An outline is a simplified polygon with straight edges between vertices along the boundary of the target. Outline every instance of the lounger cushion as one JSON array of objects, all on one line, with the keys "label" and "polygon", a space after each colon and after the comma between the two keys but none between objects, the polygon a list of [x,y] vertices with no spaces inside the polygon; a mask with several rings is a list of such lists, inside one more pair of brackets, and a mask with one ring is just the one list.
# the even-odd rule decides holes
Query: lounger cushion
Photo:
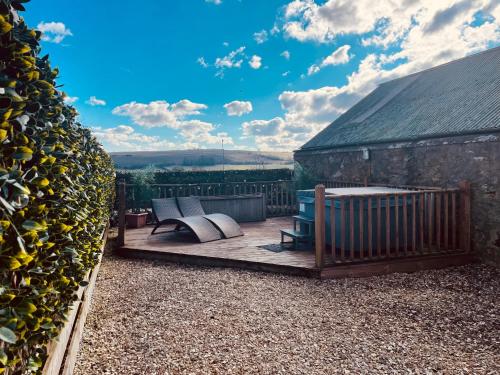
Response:
[{"label": "lounger cushion", "polygon": [[212,223],[212,222],[206,219],[202,216],[191,216],[189,217],[178,218],[177,220],[193,233],[194,233],[198,240],[203,243],[204,242],[219,240],[223,238],[220,232]]},{"label": "lounger cushion", "polygon": [[244,235],[239,225],[236,221],[227,215],[218,213],[211,214],[205,215],[203,217],[210,221],[214,225],[221,231],[225,238],[230,238]]},{"label": "lounger cushion", "polygon": [[153,213],[157,222],[160,223],[167,220],[179,218],[183,216],[178,208],[177,203],[175,198],[165,198],[161,199],[152,199],[152,205]]},{"label": "lounger cushion", "polygon": [[177,203],[180,211],[184,217],[191,216],[205,215],[204,210],[198,197],[191,196],[189,197],[177,197]]}]

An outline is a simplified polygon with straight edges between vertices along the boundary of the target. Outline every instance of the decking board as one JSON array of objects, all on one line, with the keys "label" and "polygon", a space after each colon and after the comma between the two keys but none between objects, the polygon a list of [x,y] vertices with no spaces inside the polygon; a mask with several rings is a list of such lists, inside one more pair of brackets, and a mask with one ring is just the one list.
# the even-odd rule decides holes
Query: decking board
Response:
[{"label": "decking board", "polygon": [[315,264],[315,254],[313,250],[309,250],[273,252],[259,247],[264,245],[279,244],[280,240],[280,229],[293,228],[293,219],[289,217],[270,218],[264,222],[240,224],[245,236],[198,244],[188,232],[175,233],[166,231],[173,229],[168,227],[161,228],[159,234],[149,235],[153,227],[127,230],[124,246],[115,250],[119,256],[135,258],[160,260],[185,264],[216,267],[230,267],[319,278],[363,277],[395,272],[413,272],[418,270],[465,264],[474,261],[474,257],[470,254],[466,256],[459,254],[442,255],[437,257],[417,256],[405,259],[371,260],[350,264],[334,264],[330,252],[325,254],[325,267],[320,271]]},{"label": "decking board", "polygon": [[241,264],[241,268],[262,269],[278,272],[302,274],[308,276],[311,272],[316,273],[314,251],[284,251],[277,253],[258,247],[265,245],[276,244],[280,243],[280,229],[292,227],[293,221],[291,217],[270,218],[264,222],[240,224],[245,236],[204,243],[198,243],[192,240],[189,233],[164,232],[172,228],[166,227],[161,234],[150,235],[151,228],[147,227],[139,229],[127,230],[125,245],[117,251],[124,256],[156,258],[193,264],[225,266],[237,266]]}]

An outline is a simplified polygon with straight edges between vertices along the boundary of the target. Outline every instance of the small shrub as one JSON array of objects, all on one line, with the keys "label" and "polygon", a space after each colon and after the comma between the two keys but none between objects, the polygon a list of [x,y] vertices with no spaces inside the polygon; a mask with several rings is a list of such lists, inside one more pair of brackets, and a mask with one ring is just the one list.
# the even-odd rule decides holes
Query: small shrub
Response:
[{"label": "small shrub", "polygon": [[133,207],[133,212],[137,213],[141,212],[141,208],[149,206],[149,203],[152,197],[152,191],[153,189],[151,185],[155,183],[155,169],[151,166],[141,170],[140,170],[132,174],[131,183],[135,185],[134,192],[135,196],[134,197],[135,207]]},{"label": "small shrub", "polygon": [[299,163],[295,163],[294,168],[294,179],[297,190],[309,189],[313,189],[315,185],[316,181],[315,177],[307,170],[302,167]]},{"label": "small shrub", "polygon": [[13,374],[41,372],[46,356],[46,344],[57,336],[64,324],[69,307],[76,298],[76,292],[88,272],[96,263],[101,243],[101,236],[110,212],[114,189],[114,171],[111,160],[88,130],[76,122],[76,110],[64,104],[63,95],[56,87],[57,69],[52,69],[47,56],[39,57],[39,32],[28,28],[23,19],[18,17],[17,11],[22,10],[26,0],[0,0],[0,373]]}]

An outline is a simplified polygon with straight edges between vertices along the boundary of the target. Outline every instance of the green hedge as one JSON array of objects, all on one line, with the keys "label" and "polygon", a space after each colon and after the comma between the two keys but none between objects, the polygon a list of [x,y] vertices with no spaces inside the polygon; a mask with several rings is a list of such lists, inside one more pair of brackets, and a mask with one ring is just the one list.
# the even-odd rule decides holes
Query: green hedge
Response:
[{"label": "green hedge", "polygon": [[[255,170],[229,170],[224,172],[220,171],[155,171],[155,183],[160,184],[179,184],[204,183],[239,182],[248,181],[246,182],[265,181],[288,180],[293,179],[293,170],[282,168],[283,169]],[[139,169],[138,171],[117,171],[117,181],[124,179],[128,183],[133,183],[133,179],[134,173],[141,173]]]},{"label": "green hedge", "polygon": [[39,32],[28,28],[17,14],[28,0],[0,0],[0,373],[12,374],[41,371],[45,360],[47,343],[57,336],[64,324],[68,308],[76,298],[76,293],[86,274],[96,263],[101,245],[101,236],[110,212],[114,191],[114,171],[111,160],[89,131],[76,122],[77,111],[63,103],[63,93],[58,90],[55,81],[59,71],[51,68],[47,56],[39,58]]}]

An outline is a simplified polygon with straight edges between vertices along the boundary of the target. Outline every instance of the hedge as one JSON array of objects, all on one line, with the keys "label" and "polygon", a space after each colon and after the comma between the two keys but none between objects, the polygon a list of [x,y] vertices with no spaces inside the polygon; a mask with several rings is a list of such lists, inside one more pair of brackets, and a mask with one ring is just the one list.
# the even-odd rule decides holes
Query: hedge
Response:
[{"label": "hedge", "polygon": [[[202,183],[210,183],[235,182],[245,182],[287,180],[293,179],[293,170],[285,168],[280,169],[230,170],[224,172],[220,171],[155,171],[155,183],[160,184],[179,184]],[[132,183],[134,173],[139,173],[142,171],[124,171],[122,170],[117,172],[117,181],[124,179],[128,183]]]},{"label": "hedge", "polygon": [[114,192],[114,171],[111,160],[88,130],[76,121],[77,111],[64,103],[64,95],[55,84],[58,69],[52,69],[47,56],[40,57],[40,32],[28,28],[16,12],[24,10],[23,4],[29,0],[0,0],[0,373],[41,373],[46,356],[47,343],[56,337],[65,323],[65,317],[87,272],[94,267],[98,259],[102,233],[109,215]]}]

